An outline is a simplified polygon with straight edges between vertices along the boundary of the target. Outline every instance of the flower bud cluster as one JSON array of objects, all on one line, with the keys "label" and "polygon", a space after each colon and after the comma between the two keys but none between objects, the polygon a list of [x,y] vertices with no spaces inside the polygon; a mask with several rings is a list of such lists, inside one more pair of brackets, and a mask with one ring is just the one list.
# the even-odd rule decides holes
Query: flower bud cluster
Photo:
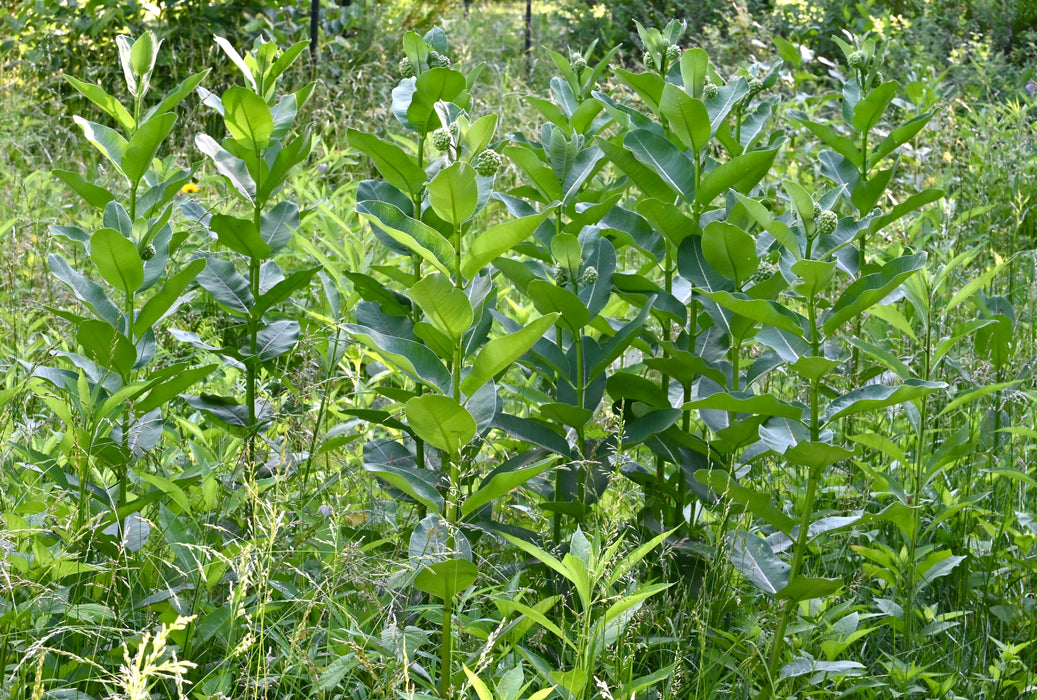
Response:
[{"label": "flower bud cluster", "polygon": [[838,225],[838,216],[833,210],[826,210],[821,212],[819,216],[815,218],[816,229],[818,234],[824,236],[830,235],[835,232]]},{"label": "flower bud cluster", "polygon": [[503,157],[495,151],[491,150],[485,150],[476,156],[472,164],[478,174],[485,177],[491,177],[497,174],[503,164]]},{"label": "flower bud cluster", "polygon": [[435,51],[430,51],[428,58],[428,63],[430,68],[451,68],[452,63],[450,58]]},{"label": "flower bud cluster", "polygon": [[703,88],[703,97],[706,99],[711,99],[717,96],[718,92],[718,88],[715,84],[711,83],[706,83]]}]

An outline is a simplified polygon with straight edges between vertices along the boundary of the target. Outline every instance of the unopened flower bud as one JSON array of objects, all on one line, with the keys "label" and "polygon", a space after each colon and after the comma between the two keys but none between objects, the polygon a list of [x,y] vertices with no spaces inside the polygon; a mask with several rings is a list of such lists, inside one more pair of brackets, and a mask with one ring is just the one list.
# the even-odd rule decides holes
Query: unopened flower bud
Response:
[{"label": "unopened flower bud", "polygon": [[748,82],[749,92],[749,96],[754,97],[761,92],[764,88],[762,81],[758,78],[753,78]]},{"label": "unopened flower bud", "polygon": [[497,173],[503,164],[503,159],[501,155],[495,151],[491,150],[486,150],[477,155],[472,164],[478,174],[487,177],[492,177]]},{"label": "unopened flower bud", "polygon": [[815,218],[815,223],[818,234],[823,236],[832,234],[836,230],[838,223],[838,216],[833,210],[826,210],[821,212],[819,216]]},{"label": "unopened flower bud", "polygon": [[703,97],[706,99],[711,99],[717,96],[718,92],[718,88],[715,84],[711,83],[706,83],[703,88]]},{"label": "unopened flower bud", "polygon": [[153,244],[149,243],[140,251],[140,256],[143,261],[147,261],[152,259],[156,254],[156,249]]},{"label": "unopened flower bud", "polygon": [[681,55],[681,51],[680,47],[674,44],[670,44],[665,51],[665,58],[667,63],[672,63],[680,59]]},{"label": "unopened flower bud", "polygon": [[414,65],[407,56],[400,59],[397,67],[398,73],[404,78],[415,77],[416,73]]},{"label": "unopened flower bud", "polygon": [[816,220],[820,215],[823,211],[820,204],[817,202],[813,202],[813,211],[812,218]]},{"label": "unopened flower bud", "polygon": [[430,51],[428,58],[428,63],[431,68],[449,68],[452,63],[450,58],[435,51]]},{"label": "unopened flower bud", "polygon": [[650,51],[645,51],[643,58],[643,62],[647,70],[654,70],[656,67],[654,59]]},{"label": "unopened flower bud", "polygon": [[569,278],[568,269],[562,265],[556,265],[553,272],[557,286],[564,286],[568,284]]},{"label": "unopened flower bud", "polygon": [[581,284],[588,286],[596,283],[598,279],[599,274],[596,268],[592,266],[589,266],[582,272],[580,280]]},{"label": "unopened flower bud", "polygon": [[574,71],[578,73],[587,67],[587,63],[585,58],[581,54],[577,53],[573,53],[570,58],[570,62]]},{"label": "unopened flower bud", "polygon": [[858,50],[849,54],[847,61],[849,67],[855,70],[860,70],[865,66],[867,59],[863,51]]},{"label": "unopened flower bud", "polygon": [[452,140],[450,132],[445,129],[441,128],[433,132],[432,139],[433,146],[440,152],[445,152],[449,150],[452,145]]}]

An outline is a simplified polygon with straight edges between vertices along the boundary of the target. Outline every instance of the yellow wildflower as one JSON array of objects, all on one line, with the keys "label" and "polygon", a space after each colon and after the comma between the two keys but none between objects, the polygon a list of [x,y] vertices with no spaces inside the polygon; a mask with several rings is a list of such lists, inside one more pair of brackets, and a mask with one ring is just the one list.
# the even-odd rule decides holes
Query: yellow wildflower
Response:
[{"label": "yellow wildflower", "polygon": [[200,191],[198,184],[194,182],[187,182],[180,190],[180,194],[192,194],[196,193]]}]

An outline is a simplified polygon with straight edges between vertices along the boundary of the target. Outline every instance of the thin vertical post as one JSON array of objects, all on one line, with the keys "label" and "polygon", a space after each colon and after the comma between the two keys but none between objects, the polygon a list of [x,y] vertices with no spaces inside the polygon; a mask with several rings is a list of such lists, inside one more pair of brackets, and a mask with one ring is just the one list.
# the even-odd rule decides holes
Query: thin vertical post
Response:
[{"label": "thin vertical post", "polygon": [[524,52],[528,59],[529,55],[530,57],[532,45],[532,0],[526,0],[525,11],[525,23],[524,46]]},{"label": "thin vertical post", "polygon": [[316,72],[318,57],[318,37],[320,4],[320,0],[311,0],[310,15],[310,54],[314,72]]}]

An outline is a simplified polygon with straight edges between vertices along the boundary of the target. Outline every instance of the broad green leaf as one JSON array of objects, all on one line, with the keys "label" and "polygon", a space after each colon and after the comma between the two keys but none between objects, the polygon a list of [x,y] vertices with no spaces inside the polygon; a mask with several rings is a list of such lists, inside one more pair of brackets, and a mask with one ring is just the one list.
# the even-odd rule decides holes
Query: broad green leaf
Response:
[{"label": "broad green leaf", "polygon": [[618,67],[615,71],[616,78],[621,82],[634,90],[652,112],[658,113],[660,101],[662,97],[665,83],[662,77],[655,73],[634,73]]},{"label": "broad green leaf", "polygon": [[561,200],[564,195],[561,181],[549,167],[544,164],[534,151],[527,147],[521,146],[511,146],[505,148],[503,153],[523,171],[543,197],[544,203]]},{"label": "broad green leaf", "polygon": [[474,215],[480,202],[475,169],[466,162],[460,161],[443,168],[428,184],[427,188],[430,206],[440,218],[452,225],[455,229]]},{"label": "broad green leaf", "polygon": [[205,134],[198,134],[195,139],[196,145],[200,151],[208,156],[216,166],[218,171],[227,178],[238,193],[251,202],[256,198],[256,184],[248,170],[247,164],[243,160],[232,155],[211,137]]},{"label": "broad green leaf", "polygon": [[142,414],[161,407],[199,381],[203,379],[217,369],[218,365],[211,364],[199,367],[188,367],[182,364],[176,373],[162,374],[159,378],[148,382],[149,387],[145,396],[134,404],[134,409]]},{"label": "broad green leaf", "polygon": [[936,112],[930,112],[914,118],[899,127],[892,130],[874,149],[870,155],[872,163],[876,164],[884,157],[911,139],[926,126]]},{"label": "broad green leaf", "polygon": [[373,474],[406,494],[427,508],[434,513],[442,513],[444,509],[444,501],[442,496],[438,491],[425,477],[421,472],[427,470],[421,470],[384,464],[370,464],[365,462],[363,466],[366,471]]},{"label": "broad green leaf", "polygon": [[168,312],[178,301],[186,288],[206,265],[206,258],[197,258],[186,265],[183,270],[168,278],[159,290],[147,301],[138,314],[133,325],[133,331],[136,336],[141,336]]},{"label": "broad green leaf", "polygon": [[[623,141],[624,146],[633,154],[636,159],[648,167],[654,173],[665,181],[670,188],[679,193],[689,202],[693,202],[696,196],[695,189],[695,166],[684,153],[668,140],[646,129],[636,129],[626,134]],[[658,197],[661,193],[651,192],[650,195]]]},{"label": "broad green leaf", "polygon": [[78,116],[73,116],[74,120],[82,129],[86,138],[122,173],[122,159],[127,147],[127,141],[117,132],[109,128],[86,120]]},{"label": "broad green leaf", "polygon": [[791,267],[791,271],[799,277],[802,281],[793,286],[796,292],[807,297],[812,297],[825,290],[833,278],[836,270],[837,261],[833,260],[823,261],[802,259],[795,262]]},{"label": "broad green leaf", "polygon": [[153,71],[161,42],[156,40],[155,34],[147,30],[135,40],[130,51],[130,67],[136,76],[145,77]]},{"label": "broad green leaf", "polygon": [[795,602],[817,598],[821,598],[832,595],[842,587],[843,583],[841,579],[819,578],[814,578],[802,576],[797,576],[788,583],[783,589],[778,592],[777,597]]},{"label": "broad green leaf", "polygon": [[308,269],[293,272],[264,292],[255,300],[253,313],[258,317],[265,313],[268,309],[290,297],[292,293],[307,286],[313,275],[320,271],[320,266]]},{"label": "broad green leaf", "polygon": [[769,171],[779,148],[775,148],[747,152],[721,164],[712,171],[702,177],[697,194],[697,200],[700,204],[708,205],[719,195],[730,189],[746,194],[755,187]]},{"label": "broad green leaf", "polygon": [[222,96],[225,123],[234,140],[245,148],[258,153],[269,146],[273,127],[273,119],[270,108],[264,99],[251,90],[238,86],[232,86]]},{"label": "broad green leaf", "polygon": [[797,524],[796,520],[788,515],[773,503],[769,495],[759,493],[740,484],[729,474],[722,470],[698,470],[694,476],[697,481],[707,486],[723,498],[732,500],[780,531],[790,536]]},{"label": "broad green leaf", "polygon": [[504,471],[495,471],[482,483],[480,487],[465,500],[460,509],[461,517],[467,516],[489,503],[519,487],[546,470],[554,464],[553,458],[544,458],[530,465],[526,465],[514,470]]},{"label": "broad green leaf", "polygon": [[823,421],[829,422],[845,416],[911,401],[947,387],[945,383],[911,378],[898,386],[888,386],[880,384],[868,385],[851,391],[831,401],[823,412]]},{"label": "broad green leaf", "polygon": [[666,181],[652,168],[644,164],[634,156],[632,152],[619,143],[602,139],[597,143],[607,156],[645,195],[658,199],[671,201],[677,197],[677,191],[672,189]]},{"label": "broad green leaf", "polygon": [[103,228],[95,232],[91,238],[90,256],[105,281],[127,295],[134,293],[142,284],[144,277],[143,263],[134,243],[114,229]]},{"label": "broad green leaf", "polygon": [[270,252],[269,256],[275,254],[284,248],[292,239],[300,224],[300,216],[298,204],[286,200],[279,203],[266,213],[261,215],[260,230],[260,237],[268,244]]},{"label": "broad green leaf", "polygon": [[464,590],[474,583],[478,575],[478,570],[475,564],[465,559],[451,559],[433,564],[422,569],[415,578],[414,586],[424,592],[441,599],[448,599],[453,597],[459,592]]},{"label": "broad green leaf", "polygon": [[806,320],[798,314],[774,302],[767,300],[751,299],[744,294],[721,291],[712,292],[696,288],[696,292],[712,300],[718,304],[742,316],[762,324],[789,331],[799,337],[803,337],[805,332]]},{"label": "broad green leaf", "polygon": [[271,248],[263,239],[253,221],[222,214],[211,216],[209,228],[217,234],[220,243],[240,254],[250,258],[262,259],[270,256]]},{"label": "broad green leaf", "polygon": [[137,185],[149,168],[159,149],[169,134],[176,121],[176,116],[170,112],[153,118],[140,125],[129,140],[121,160],[121,168],[133,186]]},{"label": "broad green leaf", "polygon": [[759,537],[746,532],[733,532],[727,537],[731,548],[730,559],[733,566],[758,588],[765,593],[775,596],[788,585],[791,567],[777,557],[768,543]]},{"label": "broad green leaf", "polygon": [[69,266],[68,262],[58,254],[51,254],[48,259],[51,272],[71,289],[76,297],[87,306],[100,318],[113,327],[118,327],[121,313],[107,296],[102,287]]},{"label": "broad green leaf", "polygon": [[362,325],[344,324],[345,329],[385,361],[415,378],[442,392],[450,391],[451,386],[451,375],[435,353],[427,347],[417,342],[385,334]]},{"label": "broad green leaf", "polygon": [[448,277],[451,277],[451,269],[455,264],[453,247],[439,232],[425,224],[404,214],[401,210],[389,203],[377,201],[362,201],[357,203],[356,210],[361,217],[373,225],[379,227],[395,240],[409,249]]},{"label": "broad green leaf", "polygon": [[473,279],[483,267],[504,253],[525,240],[538,228],[550,212],[509,220],[493,226],[466,243],[463,250],[462,275],[467,279]]},{"label": "broad green leaf", "polygon": [[790,110],[789,114],[792,119],[799,122],[808,129],[823,142],[845,158],[857,169],[861,168],[863,161],[863,157],[856,143],[848,137],[840,133],[834,128],[828,124],[814,120],[812,117],[801,111],[795,110]]},{"label": "broad green leaf", "polygon": [[664,90],[660,108],[662,114],[673,133],[688,147],[693,148],[697,153],[701,153],[708,143],[710,138],[710,125],[709,116],[705,106],[701,100],[691,97],[681,89],[667,82]]},{"label": "broad green leaf", "polygon": [[137,359],[137,352],[132,342],[108,324],[99,320],[88,319],[79,324],[76,336],[77,342],[84,348],[86,356],[98,365],[109,369],[124,377],[129,376]]},{"label": "broad green leaf", "polygon": [[800,420],[803,416],[803,408],[782,401],[771,394],[753,395],[743,392],[719,392],[709,396],[684,403],[683,409],[707,409],[767,416],[778,416]]},{"label": "broad green leaf", "polygon": [[850,458],[854,455],[854,451],[848,450],[842,447],[825,442],[817,442],[808,440],[799,442],[785,451],[784,458],[791,463],[803,465],[816,472],[820,472],[832,465]]},{"label": "broad green leaf", "polygon": [[431,132],[440,122],[435,106],[437,102],[455,103],[463,107],[461,102],[465,102],[464,95],[467,85],[466,77],[460,72],[447,68],[432,68],[420,74],[414,84],[415,91],[406,112],[406,117],[410,124],[420,133],[425,134]]},{"label": "broad green leaf", "polygon": [[253,90],[258,90],[256,78],[252,70],[236,50],[225,38],[218,36],[214,36],[214,40],[242,73],[243,76]]},{"label": "broad green leaf", "polygon": [[192,75],[185,79],[172,90],[168,92],[162,100],[147,111],[142,121],[148,121],[152,116],[166,113],[171,111],[175,107],[193,91],[209,73],[211,69],[206,70]]},{"label": "broad green leaf", "polygon": [[470,413],[453,398],[447,396],[427,394],[411,398],[406,403],[405,412],[409,426],[417,436],[428,444],[455,457],[475,436],[478,426]]},{"label": "broad green leaf", "polygon": [[293,320],[279,320],[260,328],[257,335],[255,348],[245,348],[261,362],[267,362],[277,358],[294,348],[298,341],[300,326],[298,322]]},{"label": "broad green leaf", "polygon": [[829,335],[846,321],[857,316],[884,299],[909,277],[924,267],[927,257],[925,251],[897,258],[887,263],[878,271],[860,278],[849,285],[825,316],[823,326],[824,334]]},{"label": "broad green leaf", "polygon": [[761,203],[756,200],[736,192],[735,196],[753,219],[798,258],[802,257],[803,247],[797,235],[783,222],[774,219],[770,211]]},{"label": "broad green leaf", "polygon": [[98,85],[87,83],[69,75],[64,75],[65,80],[74,88],[118,122],[125,132],[130,132],[137,126],[132,116],[120,102],[110,95]]},{"label": "broad green leaf", "polygon": [[398,145],[369,134],[352,129],[347,129],[347,138],[350,146],[359,150],[370,158],[381,176],[388,182],[412,198],[421,191],[426,180],[425,171]]},{"label": "broad green leaf", "polygon": [[468,375],[462,380],[461,389],[467,396],[471,396],[484,384],[499,373],[506,369],[547,333],[558,317],[557,312],[536,318],[517,331],[505,336],[489,340],[480,350]]},{"label": "broad green leaf", "polygon": [[95,209],[102,211],[114,199],[114,195],[106,189],[88,182],[80,174],[67,171],[53,170],[52,173],[70,187]]},{"label": "broad green leaf", "polygon": [[248,280],[238,273],[233,263],[210,256],[206,256],[207,265],[197,275],[198,283],[211,294],[216,301],[230,311],[243,316],[248,316],[253,305],[254,299],[251,293]]},{"label": "broad green leaf", "polygon": [[[680,61],[680,70],[685,91],[693,97],[701,97],[708,73],[709,59],[707,52],[700,48],[693,48],[683,52]],[[707,113],[706,118],[708,124],[709,119]]]},{"label": "broad green leaf", "polygon": [[858,131],[867,133],[880,121],[884,112],[896,94],[899,84],[893,80],[882,84],[873,89],[854,106],[852,124]]},{"label": "broad green leaf", "polygon": [[701,244],[703,253],[707,261],[717,272],[734,281],[739,286],[750,278],[759,266],[759,259],[756,254],[756,242],[747,232],[725,221],[712,221],[703,230]]},{"label": "broad green leaf", "polygon": [[576,334],[590,322],[590,314],[586,306],[577,295],[569,290],[537,278],[528,284],[526,293],[532,300],[536,309],[545,316],[549,316]]},{"label": "broad green leaf", "polygon": [[464,291],[455,287],[448,278],[440,274],[425,276],[409,289],[409,296],[422,310],[430,321],[454,343],[468,330],[474,319],[474,313],[470,302]]}]

